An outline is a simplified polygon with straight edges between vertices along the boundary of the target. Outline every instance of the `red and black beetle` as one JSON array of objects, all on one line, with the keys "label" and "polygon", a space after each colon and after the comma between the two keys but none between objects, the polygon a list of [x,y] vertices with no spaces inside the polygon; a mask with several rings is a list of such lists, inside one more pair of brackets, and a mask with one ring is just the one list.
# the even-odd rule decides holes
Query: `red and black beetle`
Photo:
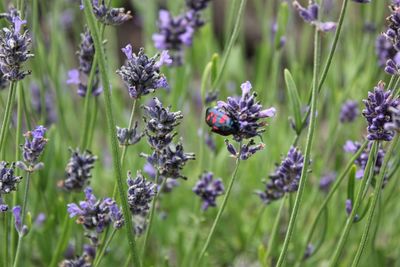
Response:
[{"label": "red and black beetle", "polygon": [[207,124],[212,128],[212,132],[214,132],[223,136],[227,136],[229,135],[236,134],[237,133],[239,129],[239,125],[237,121],[232,118],[225,112],[219,109],[214,107],[215,108],[207,108],[206,112],[206,116],[205,119]]}]

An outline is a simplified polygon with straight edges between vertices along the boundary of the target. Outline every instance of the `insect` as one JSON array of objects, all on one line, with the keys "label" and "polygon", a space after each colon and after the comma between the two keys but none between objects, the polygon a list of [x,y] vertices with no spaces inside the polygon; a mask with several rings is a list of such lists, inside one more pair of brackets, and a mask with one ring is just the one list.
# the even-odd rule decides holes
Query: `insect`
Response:
[{"label": "insect", "polygon": [[215,108],[207,108],[206,112],[206,116],[205,119],[207,124],[212,128],[212,132],[214,132],[223,136],[226,136],[237,133],[239,129],[239,125],[237,121],[232,118],[225,112],[219,109],[214,107]]}]

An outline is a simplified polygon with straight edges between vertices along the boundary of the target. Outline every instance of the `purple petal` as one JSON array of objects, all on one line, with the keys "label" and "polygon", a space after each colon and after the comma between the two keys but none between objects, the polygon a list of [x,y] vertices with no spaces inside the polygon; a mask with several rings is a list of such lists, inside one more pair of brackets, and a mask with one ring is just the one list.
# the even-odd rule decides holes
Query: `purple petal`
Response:
[{"label": "purple petal", "polygon": [[121,49],[122,51],[126,56],[128,60],[129,60],[133,58],[132,48],[131,44],[126,45],[124,48]]},{"label": "purple petal", "polygon": [[241,85],[242,92],[242,96],[243,98],[246,94],[250,94],[249,93],[252,88],[252,86],[250,82],[248,81],[247,81]]},{"label": "purple petal", "polygon": [[160,25],[158,25],[162,28],[165,28],[169,26],[171,20],[171,16],[169,12],[170,11],[164,10],[160,10],[159,13],[159,21]]},{"label": "purple petal", "polygon": [[71,204],[67,204],[67,211],[70,215],[69,216],[70,218],[74,217],[78,215],[82,215],[83,213],[83,211],[74,203],[69,203]]},{"label": "purple petal", "polygon": [[335,30],[337,25],[336,24],[335,22],[326,22],[322,23],[323,22],[319,23],[318,22],[317,26],[321,31],[326,32],[330,32]]},{"label": "purple petal", "polygon": [[168,52],[168,50],[163,50],[161,53],[159,61],[158,60],[155,64],[155,66],[158,68],[162,66],[162,65],[166,65],[168,66],[172,64],[172,60]]},{"label": "purple petal", "polygon": [[260,112],[259,113],[259,117],[261,118],[270,117],[274,117],[276,113],[276,109],[273,107],[270,108],[265,110],[263,110]]},{"label": "purple petal", "polygon": [[66,82],[68,84],[73,84],[77,85],[80,84],[79,74],[79,70],[77,69],[72,69],[68,71],[68,78]]},{"label": "purple petal", "polygon": [[22,25],[26,24],[26,20],[21,20],[19,16],[14,16],[16,17],[13,17],[14,30],[15,32],[19,32],[21,29]]}]

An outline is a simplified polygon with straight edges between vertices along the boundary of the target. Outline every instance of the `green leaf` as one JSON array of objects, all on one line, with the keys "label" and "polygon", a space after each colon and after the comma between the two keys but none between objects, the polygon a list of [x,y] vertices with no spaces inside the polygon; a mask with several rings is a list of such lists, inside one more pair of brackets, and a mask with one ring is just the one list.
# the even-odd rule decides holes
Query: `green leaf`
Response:
[{"label": "green leaf", "polygon": [[353,164],[352,168],[350,169],[348,182],[347,191],[347,199],[350,199],[352,202],[353,204],[354,198],[355,183],[356,175],[357,166]]},{"label": "green leaf", "polygon": [[289,70],[285,69],[284,72],[285,81],[288,93],[289,101],[292,108],[293,116],[294,116],[295,128],[296,133],[299,133],[301,126],[302,122],[301,111],[300,105],[301,107],[301,103],[297,88],[295,83]]},{"label": "green leaf", "polygon": [[216,53],[214,53],[211,60],[211,84],[214,84],[218,75],[218,71],[219,55]]},{"label": "green leaf", "polygon": [[275,44],[274,44],[276,49],[279,49],[280,45],[280,41],[283,36],[285,35],[287,23],[288,23],[288,17],[289,12],[288,5],[286,2],[282,2],[280,6],[278,11],[277,26],[277,31],[275,37]]}]

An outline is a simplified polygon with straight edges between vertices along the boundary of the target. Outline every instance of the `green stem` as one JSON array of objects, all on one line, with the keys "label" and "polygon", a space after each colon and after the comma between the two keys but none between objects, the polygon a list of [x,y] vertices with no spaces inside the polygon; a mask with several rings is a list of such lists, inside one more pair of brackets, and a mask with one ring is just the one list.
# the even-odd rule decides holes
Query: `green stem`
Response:
[{"label": "green stem", "polygon": [[240,27],[241,19],[245,9],[246,1],[247,0],[241,0],[236,18],[235,24],[229,42],[222,59],[220,69],[213,85],[213,89],[215,89],[219,87],[225,70],[226,65],[230,55],[230,53],[236,40],[238,36]]},{"label": "green stem", "polygon": [[[30,184],[30,178],[31,172],[27,171],[29,172],[26,172],[26,182],[24,194],[23,199],[22,209],[21,220],[21,225],[23,228],[24,224],[26,215],[26,210],[28,199],[28,195]],[[19,234],[17,248],[13,267],[18,267],[21,254],[22,242],[23,235],[22,231],[22,227],[21,230],[21,232]]]},{"label": "green stem", "polygon": [[84,0],[85,7],[84,10],[87,21],[92,34],[96,51],[99,53],[99,65],[100,73],[103,84],[105,105],[108,128],[111,144],[112,156],[113,160],[114,174],[117,180],[120,199],[122,206],[123,215],[125,219],[125,226],[127,233],[127,237],[130,248],[130,253],[132,257],[135,267],[140,267],[141,265],[138,255],[136,245],[130,211],[128,206],[127,195],[124,185],[122,174],[121,164],[120,164],[118,143],[116,135],[116,128],[113,114],[109,79],[107,72],[105,56],[99,31],[97,27],[95,17],[91,10],[91,4],[90,0]]},{"label": "green stem", "polygon": [[4,266],[8,266],[9,265],[8,261],[9,251],[9,236],[8,231],[9,233],[8,219],[7,212],[3,212],[3,218],[4,226],[3,224],[4,244],[3,250],[4,254],[4,260],[3,262]]},{"label": "green stem", "polygon": [[302,263],[304,253],[306,249],[306,247],[310,242],[317,225],[318,222],[324,210],[327,206],[329,202],[334,194],[338,189],[343,180],[345,179],[347,174],[351,168],[354,164],[354,162],[361,154],[364,150],[367,145],[368,145],[369,141],[365,141],[361,146],[359,149],[352,157],[349,161],[344,169],[338,177],[335,182],[332,186],[332,189],[331,189],[319,208],[317,212],[317,214],[313,221],[312,221],[310,229],[305,240],[304,246],[300,249],[299,258],[298,258],[295,266],[300,266],[301,261]]},{"label": "green stem", "polygon": [[106,242],[102,247],[98,253],[98,255],[95,260],[93,267],[95,267],[99,266],[103,257],[105,253],[105,252],[109,246],[115,234],[117,229],[115,228],[114,228]]},{"label": "green stem", "polygon": [[287,196],[285,196],[281,201],[281,202],[278,213],[276,216],[273,226],[269,241],[268,240],[267,251],[265,257],[265,265],[268,266],[268,259],[270,255],[273,256],[273,255],[271,252],[275,247],[276,240],[278,235],[279,229],[280,224],[279,224],[282,214],[284,207],[285,201],[286,203]]},{"label": "green stem", "polygon": [[352,267],[357,267],[366,244],[368,237],[369,232],[372,222],[377,202],[380,196],[382,188],[387,167],[393,151],[399,139],[399,135],[396,135],[393,141],[392,141],[384,159],[384,161],[379,174],[377,182],[374,189],[371,206],[369,210],[368,218],[363,232],[361,241],[358,248],[357,252],[352,264]]},{"label": "green stem", "polygon": [[310,159],[313,140],[316,121],[317,97],[318,82],[317,78],[318,70],[319,59],[320,39],[319,32],[317,28],[315,29],[314,44],[314,58],[313,79],[312,94],[311,109],[310,107],[311,113],[310,122],[307,137],[303,166],[299,183],[299,186],[294,205],[293,210],[291,214],[287,231],[282,249],[277,263],[277,267],[282,266],[284,262],[295,225],[299,209],[301,204],[302,198],[308,175],[308,168],[310,164]]},{"label": "green stem", "polygon": [[[223,212],[225,208],[231,192],[234,183],[236,179],[239,166],[241,161],[239,156],[238,156],[236,160],[236,165],[230,181],[227,189],[222,202],[212,226],[208,235],[205,243],[195,264],[195,266],[199,266],[207,250],[220,219]],[[238,155],[242,154],[241,153],[241,149],[242,145],[240,142],[239,147],[240,145],[240,150]]]},{"label": "green stem", "polygon": [[[397,96],[399,92],[399,88],[400,76],[398,76],[395,83],[393,90],[393,96],[397,97]],[[386,87],[389,89],[392,87]]]},{"label": "green stem", "polygon": [[333,255],[332,255],[329,266],[332,267],[337,265],[340,256],[343,248],[348,236],[352,226],[359,207],[360,206],[364,190],[366,186],[369,174],[372,172],[374,160],[376,158],[377,148],[377,142],[373,142],[372,148],[371,148],[368,159],[363,178],[355,200],[353,206],[352,212],[348,217],[345,224],[344,230],[343,230]]},{"label": "green stem", "polygon": [[[341,32],[345,15],[347,9],[348,1],[350,0],[344,0],[342,5],[338,23],[335,33],[334,39],[328,57],[321,75],[321,79],[319,80],[318,87],[318,93],[320,93],[322,89],[322,87],[325,81],[332,62],[334,55],[335,54],[338,42]],[[310,110],[308,110],[302,122],[302,126],[300,127],[300,131],[295,140],[294,143],[297,144],[300,135],[302,131],[305,127],[307,122],[307,118],[310,114]],[[310,104],[311,100],[312,96],[311,95],[309,102]]]},{"label": "green stem", "polygon": [[1,156],[4,148],[8,127],[9,128],[10,119],[12,111],[12,106],[15,99],[16,83],[15,81],[11,82],[7,99],[6,107],[1,128],[0,135],[0,154]]}]

